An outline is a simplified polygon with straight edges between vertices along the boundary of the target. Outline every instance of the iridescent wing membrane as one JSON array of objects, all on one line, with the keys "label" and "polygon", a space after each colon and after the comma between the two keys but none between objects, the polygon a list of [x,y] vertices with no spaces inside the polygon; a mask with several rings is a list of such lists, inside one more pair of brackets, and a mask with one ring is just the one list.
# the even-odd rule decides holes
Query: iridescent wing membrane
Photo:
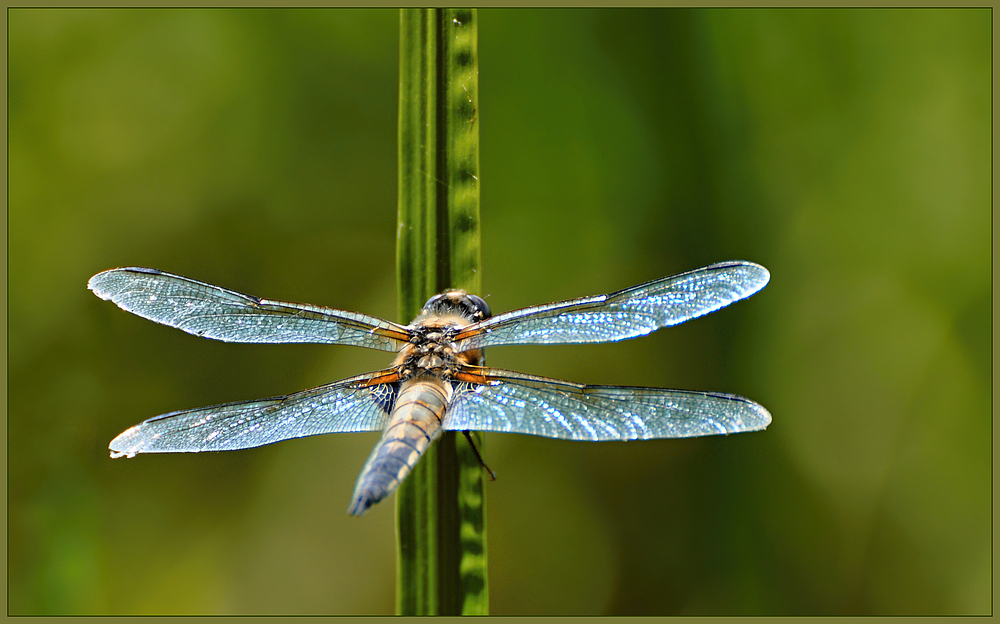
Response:
[{"label": "iridescent wing membrane", "polygon": [[105,271],[92,277],[87,286],[100,298],[112,301],[121,308],[146,319],[183,330],[188,333],[227,342],[252,343],[316,343],[352,345],[387,351],[396,351],[410,338],[406,328],[394,323],[359,313],[309,305],[262,299],[188,278],[146,268],[130,267]]},{"label": "iridescent wing membrane", "polygon": [[676,438],[755,431],[765,428],[771,421],[770,413],[760,405],[740,396],[718,393],[615,386],[590,386],[496,369],[484,369],[485,384],[460,384],[443,423],[446,430],[476,430],[525,434],[579,441],[601,441]]},{"label": "iridescent wing membrane", "polygon": [[[484,383],[459,382],[445,417],[445,429],[511,432],[577,440],[622,440],[684,437],[763,430],[772,420],[765,408],[744,398],[726,394],[646,388],[588,386],[496,369],[473,368],[470,374]],[[345,344],[395,352],[408,341],[411,328],[354,312],[262,299],[179,276],[144,268],[121,268],[96,274],[87,285],[98,295],[139,316],[201,336],[231,342]],[[455,336],[456,352],[500,345],[610,342],[635,337],[715,311],[762,289],[770,277],[766,269],[753,263],[735,261],[720,263],[613,293],[516,310],[467,326]],[[193,452],[251,448],[287,439],[327,433],[382,430],[392,406],[395,392],[393,369],[359,376],[283,397],[226,404],[156,416],[124,432],[110,443],[114,456],[151,452]]]},{"label": "iridescent wing membrane", "polygon": [[369,381],[391,371],[383,371],[358,376],[282,397],[238,402],[165,414],[150,419],[123,432],[110,443],[112,457],[133,456],[138,453],[219,451],[251,448],[289,439],[329,433],[380,431],[384,428],[393,399],[394,387],[388,384],[367,385]]},{"label": "iridescent wing membrane", "polygon": [[763,266],[743,261],[732,261],[712,265],[612,293],[526,308],[501,314],[469,326],[455,336],[456,349],[460,351],[491,346],[517,344],[569,344],[609,342],[645,335],[661,327],[675,325],[717,310],[757,292],[767,284],[770,275]]},{"label": "iridescent wing membrane", "polygon": [[[611,386],[589,386],[495,369],[482,369],[479,374],[487,384],[462,384],[451,403],[444,427],[453,430],[477,430],[519,433],[566,439],[598,441],[688,437],[759,430],[771,423],[771,415],[760,405],[734,394]],[[612,293],[521,309],[492,317],[467,327],[454,338],[458,350],[513,344],[598,343],[636,337],[707,314],[760,291],[770,279],[767,269],[754,263],[731,260]]]}]

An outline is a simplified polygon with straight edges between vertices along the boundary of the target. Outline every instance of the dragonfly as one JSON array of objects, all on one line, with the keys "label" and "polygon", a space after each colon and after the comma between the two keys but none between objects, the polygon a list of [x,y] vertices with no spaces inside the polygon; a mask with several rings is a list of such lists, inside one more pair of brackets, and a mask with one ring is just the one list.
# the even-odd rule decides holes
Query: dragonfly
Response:
[{"label": "dragonfly", "polygon": [[506,432],[582,441],[617,441],[680,438],[764,430],[772,417],[762,405],[733,394],[642,387],[587,385],[484,366],[483,354],[486,347],[520,344],[576,344],[612,342],[641,336],[718,310],[760,291],[771,277],[763,265],[730,260],[614,292],[520,309],[494,316],[484,299],[461,290],[448,290],[432,297],[408,326],[359,313],[312,305],[265,299],[154,269],[133,267],[117,268],[96,274],[87,285],[98,296],[137,316],[207,338],[235,343],[316,343],[358,346],[397,354],[389,367],[284,396],[222,404],[159,415],[131,427],[110,442],[112,458],[148,453],[219,451],[253,448],[289,439],[332,433],[379,431],[383,434],[360,473],[347,513],[358,516],[397,489],[430,445],[445,431],[468,432]]}]

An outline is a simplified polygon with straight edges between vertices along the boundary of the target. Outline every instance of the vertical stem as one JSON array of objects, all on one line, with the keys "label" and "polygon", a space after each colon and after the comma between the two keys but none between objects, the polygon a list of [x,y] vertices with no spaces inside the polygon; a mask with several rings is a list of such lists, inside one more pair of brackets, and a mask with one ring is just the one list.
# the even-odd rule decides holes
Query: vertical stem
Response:
[{"label": "vertical stem", "polygon": [[[399,279],[400,320],[406,322],[416,316],[426,298],[449,287],[479,292],[480,241],[479,228],[478,82],[476,12],[468,9],[401,9],[400,20],[399,171],[397,268]],[[399,489],[396,498],[398,546],[397,555],[397,613],[408,615],[488,614],[483,486],[480,464],[465,440],[457,441],[454,432],[445,433],[428,451]]]}]

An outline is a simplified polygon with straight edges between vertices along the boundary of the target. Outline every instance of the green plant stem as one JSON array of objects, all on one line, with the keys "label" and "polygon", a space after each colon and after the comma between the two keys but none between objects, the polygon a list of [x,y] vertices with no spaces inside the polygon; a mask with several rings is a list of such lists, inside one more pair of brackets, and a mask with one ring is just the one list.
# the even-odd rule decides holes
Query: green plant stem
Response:
[{"label": "green plant stem", "polygon": [[[397,262],[400,320],[410,322],[430,296],[452,287],[478,293],[480,285],[478,110],[478,89],[476,11],[468,9],[402,9],[400,15],[399,173]],[[454,432],[446,432],[428,451],[401,486],[396,496],[397,524],[397,613],[404,615],[488,614],[488,594],[486,580],[485,517],[481,464],[464,439],[458,441]]]}]

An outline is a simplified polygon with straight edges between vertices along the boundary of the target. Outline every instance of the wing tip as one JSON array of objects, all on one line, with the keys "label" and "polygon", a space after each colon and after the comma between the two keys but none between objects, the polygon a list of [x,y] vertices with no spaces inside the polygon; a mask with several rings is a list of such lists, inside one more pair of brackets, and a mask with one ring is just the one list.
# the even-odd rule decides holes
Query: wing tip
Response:
[{"label": "wing tip", "polygon": [[131,427],[114,438],[109,444],[110,456],[114,459],[123,457],[128,458],[133,458],[137,453],[145,451],[141,442],[137,440],[141,425]]},{"label": "wing tip", "polygon": [[761,405],[752,401],[744,399],[749,403],[755,417],[748,422],[746,427],[740,431],[750,432],[766,430],[768,426],[772,423],[772,417],[769,411]]},{"label": "wing tip", "polygon": [[755,293],[764,288],[770,282],[770,273],[767,268],[759,264],[748,262],[747,261],[746,266],[752,269],[755,273],[753,281],[753,292]]},{"label": "wing tip", "polygon": [[746,283],[747,287],[744,297],[748,297],[765,287],[770,282],[770,273],[768,269],[762,265],[751,261],[741,260],[732,260],[714,264],[707,268],[728,269],[732,269],[739,268],[741,272],[747,279]]},{"label": "wing tip", "polygon": [[104,288],[104,278],[112,271],[117,269],[112,269],[110,270],[101,272],[91,277],[87,283],[87,288],[92,291],[95,295],[104,300],[110,300],[112,296],[110,292]]},{"label": "wing tip", "polygon": [[107,286],[107,280],[116,274],[128,272],[155,275],[163,274],[163,272],[157,269],[141,267],[119,267],[106,270],[93,275],[88,281],[87,286],[97,296],[104,300],[113,300],[114,293]]}]

